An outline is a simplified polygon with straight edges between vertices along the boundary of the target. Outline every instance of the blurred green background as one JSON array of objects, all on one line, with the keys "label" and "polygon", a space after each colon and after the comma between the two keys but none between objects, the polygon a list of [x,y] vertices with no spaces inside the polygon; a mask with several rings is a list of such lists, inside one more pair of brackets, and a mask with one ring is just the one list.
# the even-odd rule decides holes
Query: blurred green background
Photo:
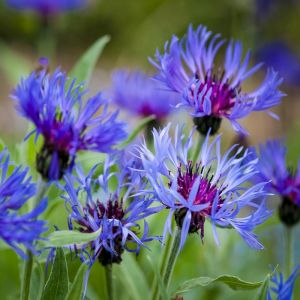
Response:
[{"label": "blurred green background", "polygon": [[[54,16],[50,20],[50,29],[46,32],[42,25],[41,19],[36,13],[15,11],[5,6],[3,1],[0,5],[0,135],[13,152],[15,143],[21,143],[27,127],[26,122],[15,113],[13,101],[9,97],[10,92],[20,76],[35,68],[39,57],[50,56],[51,69],[61,66],[65,70],[69,70],[84,51],[99,37],[106,34],[111,35],[111,41],[105,49],[99,61],[90,86],[91,92],[109,88],[111,72],[117,68],[141,68],[149,72],[154,72],[147,58],[153,55],[157,47],[162,49],[164,42],[174,34],[182,37],[189,24],[205,24],[211,31],[221,33],[227,39],[233,38],[242,40],[245,48],[252,47],[254,55],[253,62],[259,50],[264,44],[279,40],[289,48],[300,68],[300,2],[295,0],[252,1],[248,0],[145,0],[141,1],[133,0],[91,0],[86,7],[80,10]],[[234,231],[220,231],[221,245],[217,247],[212,238],[209,224],[206,225],[205,244],[201,243],[199,236],[191,236],[178,260],[172,285],[174,289],[185,280],[198,276],[216,276],[226,273],[238,276],[246,280],[253,281],[262,280],[272,267],[283,264],[284,238],[282,226],[278,222],[275,209],[274,216],[268,223],[256,230],[267,250],[256,251],[249,249]],[[286,137],[288,145],[288,161],[295,166],[300,152],[300,123],[299,119],[300,107],[300,83],[300,72],[294,83],[286,82],[281,89],[287,94],[282,105],[274,110],[281,118],[280,123],[261,113],[253,114],[242,122],[250,132],[249,143],[254,145],[274,137]],[[132,291],[143,294],[143,288],[146,281],[150,287],[153,269],[145,257],[150,256],[154,267],[157,267],[162,247],[156,244],[151,251],[143,250],[136,265],[133,257],[124,258],[124,265],[116,267],[116,280],[118,288],[118,299],[132,299]],[[11,250],[1,250],[0,255],[0,291],[1,299],[17,299],[19,286],[19,260]],[[216,284],[205,288],[199,288],[185,295],[185,299],[254,299],[256,291],[246,292],[235,292],[226,287]],[[106,299],[103,268],[95,264],[91,274],[88,295],[89,299]],[[54,207],[49,224],[66,228],[66,219],[62,203]],[[300,232],[299,225],[295,232],[295,262],[300,262]],[[221,128],[225,132],[224,145],[229,145],[235,137],[228,123]],[[73,258],[69,257],[72,262],[69,270],[71,279],[79,263]],[[161,232],[162,222],[160,218],[153,221],[157,234]],[[184,122],[187,114],[173,116],[172,122]],[[300,283],[298,279],[294,299],[300,299]],[[44,44],[45,36],[49,37],[49,44]],[[128,115],[124,112],[123,118],[128,120]],[[286,73],[289,65],[284,63]],[[255,79],[248,85],[255,85]]]}]

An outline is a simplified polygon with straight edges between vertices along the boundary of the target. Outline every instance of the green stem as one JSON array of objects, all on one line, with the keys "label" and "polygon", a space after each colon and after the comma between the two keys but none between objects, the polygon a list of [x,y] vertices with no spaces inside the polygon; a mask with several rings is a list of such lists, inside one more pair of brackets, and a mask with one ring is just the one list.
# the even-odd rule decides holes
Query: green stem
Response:
[{"label": "green stem", "polygon": [[[163,248],[160,264],[160,271],[158,272],[162,273],[167,260],[170,255],[171,248],[170,247],[173,242],[175,236],[173,235],[174,236],[167,235],[165,245]],[[159,299],[159,287],[158,280],[154,280],[153,282],[151,296],[152,294],[151,299]]]},{"label": "green stem", "polygon": [[114,299],[113,294],[113,289],[112,272],[112,265],[110,264],[106,266],[105,267],[106,283],[107,286],[108,300],[112,300]]},{"label": "green stem", "polygon": [[[21,290],[21,294],[20,299],[23,300],[27,300],[29,299],[30,287],[31,277],[33,266],[33,255],[31,251],[27,250],[26,252],[27,258],[24,268],[23,276],[22,281],[23,279]],[[33,207],[36,207],[45,194],[47,190],[47,183],[40,178],[39,179],[38,184],[37,193],[35,198],[33,202]]]},{"label": "green stem", "polygon": [[151,116],[145,118],[141,120],[139,124],[138,123],[136,127],[133,131],[124,142],[121,143],[117,148],[120,150],[124,149],[127,146],[131,143],[144,128],[152,121],[156,119],[155,115],[151,115]]},{"label": "green stem", "polygon": [[27,300],[29,299],[30,285],[30,281],[32,272],[33,262],[33,256],[31,252],[29,251],[27,251],[27,259],[25,263],[23,277],[23,281],[21,293],[21,300]]},{"label": "green stem", "polygon": [[176,228],[174,234],[174,239],[171,248],[171,250],[168,257],[166,266],[165,267],[163,273],[163,282],[166,288],[167,289],[168,289],[173,272],[175,265],[179,252],[179,248],[181,237],[181,231],[176,225]]},{"label": "green stem", "polygon": [[55,40],[53,34],[53,28],[54,20],[53,20],[48,16],[43,16],[40,21],[40,34],[37,47],[39,56],[44,57],[48,57],[46,58],[52,59],[55,54],[55,47],[56,49]]},{"label": "green stem", "polygon": [[203,145],[204,139],[205,137],[200,134],[199,133],[197,141],[196,146],[194,149],[192,156],[192,163],[193,161],[194,165],[197,160],[199,156],[199,153],[201,149],[202,143]]},{"label": "green stem", "polygon": [[285,263],[286,277],[287,279],[290,275],[292,271],[293,265],[293,231],[291,227],[285,226],[286,247],[285,250],[286,251],[285,256]]}]

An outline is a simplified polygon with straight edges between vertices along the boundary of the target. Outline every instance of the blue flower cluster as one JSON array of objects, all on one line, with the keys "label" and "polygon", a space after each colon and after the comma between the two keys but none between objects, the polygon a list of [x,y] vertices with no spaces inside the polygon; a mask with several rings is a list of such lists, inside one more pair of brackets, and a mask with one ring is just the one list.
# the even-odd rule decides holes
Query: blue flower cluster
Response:
[{"label": "blue flower cluster", "polygon": [[[214,35],[202,25],[195,29],[191,25],[185,37],[179,40],[175,35],[170,43],[166,43],[163,54],[157,51],[155,60],[150,60],[158,71],[153,79],[140,72],[129,73],[124,71],[114,73],[109,95],[113,103],[143,118],[154,114],[161,123],[171,112],[174,107],[189,107],[195,126],[191,129],[182,124],[173,127],[171,123],[159,129],[153,129],[153,139],[124,149],[132,137],[120,145],[126,139],[125,123],[118,121],[118,111],[110,112],[109,103],[100,92],[87,100],[83,82],[78,84],[59,69],[50,74],[46,63],[40,68],[21,80],[12,93],[18,112],[32,123],[36,140],[41,136],[43,143],[36,156],[36,169],[45,181],[55,181],[60,189],[69,214],[68,223],[69,230],[84,234],[97,233],[89,242],[66,245],[89,266],[85,283],[86,288],[90,270],[96,261],[107,267],[121,262],[124,251],[139,253],[142,247],[148,248],[148,243],[154,240],[164,240],[175,224],[180,235],[179,250],[183,249],[189,234],[198,233],[204,242],[207,221],[211,223],[215,242],[219,244],[217,230],[232,228],[252,249],[264,249],[253,230],[272,215],[266,204],[266,198],[274,193],[280,196],[282,200],[279,210],[280,219],[289,228],[300,222],[300,166],[295,173],[286,166],[286,148],[278,141],[270,141],[258,151],[235,145],[221,154],[221,134],[210,141],[210,137],[219,130],[222,118],[227,118],[242,137],[248,132],[236,121],[255,111],[267,111],[280,103],[283,94],[278,88],[282,81],[275,70],[269,69],[264,79],[256,89],[248,92],[244,91],[244,81],[261,69],[262,63],[249,68],[250,50],[243,59],[241,42],[230,41],[226,46],[224,64],[216,67],[215,57],[226,43],[218,34]],[[5,149],[0,155],[0,237],[19,254],[25,258],[24,247],[36,253],[35,244],[45,230],[45,222],[36,219],[46,208],[45,198],[29,213],[21,215],[17,212],[32,197],[37,194],[35,185],[27,175],[27,169],[16,167],[10,162],[8,153]],[[290,299],[295,278],[299,275],[299,265],[285,284],[282,277],[272,279],[279,299]],[[79,151],[94,151],[106,154],[106,159],[87,171],[77,160]],[[162,237],[151,236],[147,218],[164,210],[167,214]],[[49,2],[43,13],[74,7],[74,2]],[[202,146],[198,149],[194,141],[198,138],[202,139]]]},{"label": "blue flower cluster", "polygon": [[[254,111],[264,111],[280,103],[280,99],[284,94],[278,90],[278,86],[281,84],[282,80],[274,70],[270,69],[268,70],[264,80],[255,90],[246,93],[242,87],[242,83],[260,69],[263,64],[258,64],[250,68],[248,66],[251,54],[249,50],[243,59],[242,43],[231,41],[227,45],[225,58],[223,66],[219,67],[215,66],[215,58],[219,50],[226,42],[220,38],[220,34],[214,35],[205,27],[200,25],[195,31],[191,25],[189,28],[187,34],[183,39],[173,36],[172,41],[165,43],[164,53],[156,52],[155,60],[151,59],[152,64],[157,68],[158,72],[155,78],[164,84],[166,88],[177,93],[181,96],[181,100],[177,106],[183,106],[192,108],[191,115],[197,118],[209,117],[218,118],[227,118],[231,123],[233,127],[236,131],[246,132],[237,120],[243,118]],[[206,134],[209,128],[207,128],[202,132]],[[272,112],[267,112],[273,116]]]},{"label": "blue flower cluster", "polygon": [[72,170],[77,152],[81,150],[88,150],[107,153],[112,151],[112,147],[126,137],[126,133],[124,129],[124,124],[116,120],[118,112],[109,113],[107,103],[100,93],[90,98],[84,105],[83,96],[87,93],[83,88],[83,84],[75,85],[75,80],[69,81],[65,74],[58,69],[52,74],[48,74],[46,69],[39,72],[35,71],[26,78],[22,80],[13,92],[13,97],[17,103],[17,109],[21,115],[30,120],[36,127],[34,131],[37,137],[42,134],[44,140],[44,144],[41,150],[37,155],[37,168],[44,178],[51,180],[61,179],[66,170]]},{"label": "blue flower cluster", "polygon": [[[136,195],[137,191],[144,185],[142,180],[136,181],[134,186],[132,183],[131,168],[136,164],[131,159],[127,165],[122,164],[120,157],[118,158],[109,156],[103,165],[103,174],[93,177],[96,168],[92,169],[86,177],[78,167],[76,176],[66,176],[64,189],[67,193],[63,197],[68,205],[71,209],[69,217],[69,229],[87,233],[99,232],[99,236],[91,242],[83,245],[74,245],[74,251],[79,254],[83,262],[89,264],[89,270],[97,259],[104,266],[121,262],[124,250],[138,254],[141,247],[147,247],[145,243],[160,238],[149,236],[149,227],[145,218],[157,212],[162,208],[151,206],[153,201],[149,196],[140,196]],[[112,190],[110,187],[111,183],[114,179],[117,183]],[[115,173],[112,168],[118,165],[119,171]],[[143,230],[138,221],[143,221]]]},{"label": "blue flower cluster", "polygon": [[142,117],[146,117],[151,115],[155,115],[157,119],[162,119],[168,116],[172,110],[172,106],[176,105],[177,96],[163,90],[161,86],[145,74],[139,71],[137,71],[130,73],[120,69],[113,74],[113,84],[110,92],[112,101],[117,105],[130,112]]},{"label": "blue flower cluster", "polygon": [[28,169],[24,169],[20,166],[16,166],[11,161],[7,150],[3,150],[0,154],[0,238],[11,247],[22,257],[26,259],[26,255],[23,249],[27,249],[37,254],[34,244],[37,240],[42,239],[41,235],[47,230],[45,221],[37,220],[37,218],[45,209],[47,205],[47,200],[46,198],[41,201],[37,207],[25,214],[21,215],[18,211],[25,206],[29,199],[33,197],[36,193],[36,186],[28,175]]},{"label": "blue flower cluster", "polygon": [[[192,162],[187,156],[192,145],[193,132],[184,142],[182,128],[176,128],[174,142],[169,134],[170,125],[158,132],[154,129],[154,149],[153,153],[145,144],[139,148],[140,157],[146,174],[151,186],[150,192],[157,201],[170,211],[166,223],[164,236],[168,230],[171,234],[172,222],[172,216],[174,215],[177,225],[181,230],[181,239],[180,248],[182,248],[188,234],[200,231],[201,238],[204,238],[204,225],[206,219],[210,220],[213,226],[215,241],[219,243],[215,227],[234,228],[251,248],[263,249],[252,230],[267,219],[271,213],[266,207],[264,201],[254,201],[267,195],[264,189],[265,183],[258,183],[245,191],[243,186],[256,172],[257,160],[246,160],[248,154],[247,149],[241,157],[238,157],[243,148],[236,149],[236,145],[230,148],[222,157],[220,153],[220,135],[210,145],[207,136],[202,146],[198,159]],[[238,214],[245,209],[246,214],[242,217]]]}]

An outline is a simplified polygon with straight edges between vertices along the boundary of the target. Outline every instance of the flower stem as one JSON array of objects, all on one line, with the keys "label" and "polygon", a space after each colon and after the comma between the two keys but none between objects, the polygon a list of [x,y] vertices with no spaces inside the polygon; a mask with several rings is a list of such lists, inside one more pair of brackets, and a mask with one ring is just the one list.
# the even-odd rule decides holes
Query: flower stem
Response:
[{"label": "flower stem", "polygon": [[21,300],[27,300],[29,299],[30,285],[30,281],[32,272],[33,264],[33,256],[31,252],[29,251],[27,251],[27,259],[25,263],[23,277],[23,282],[21,292]]},{"label": "flower stem", "polygon": [[[23,276],[22,280],[23,280],[21,288],[21,294],[20,299],[23,300],[27,300],[29,299],[30,287],[31,277],[33,266],[33,255],[31,251],[27,250],[26,253],[27,257],[24,268]],[[39,178],[39,180],[37,186],[37,193],[35,199],[34,197],[33,206],[34,207],[39,204],[40,201],[44,196],[46,192],[48,187],[46,182]]]},{"label": "flower stem", "polygon": [[290,275],[293,267],[293,232],[292,227],[285,226],[286,247],[285,250],[286,251],[285,256],[285,263],[286,277],[287,279]]},{"label": "flower stem", "polygon": [[113,289],[112,272],[112,265],[110,264],[106,266],[105,267],[106,283],[107,286],[108,300],[112,300],[114,299],[113,294]]},{"label": "flower stem", "polygon": [[166,266],[165,267],[163,271],[163,282],[166,288],[167,289],[168,289],[173,272],[175,265],[179,252],[179,248],[181,236],[181,230],[177,227],[176,227],[174,235],[174,239],[171,248],[171,250],[168,257]]},{"label": "flower stem", "polygon": [[195,149],[194,150],[192,156],[192,161],[194,164],[197,160],[199,156],[199,153],[201,149],[205,137],[203,135],[199,134],[198,137]]},{"label": "flower stem", "polygon": [[[169,235],[167,235],[164,247],[162,249],[162,254],[160,262],[160,268],[159,272],[162,273],[166,262],[168,257],[170,256],[170,246],[172,242],[173,244],[174,234],[173,236]],[[155,300],[159,298],[159,286],[158,282],[159,278],[156,278],[158,279],[153,281],[151,296],[152,294],[151,299]]]}]

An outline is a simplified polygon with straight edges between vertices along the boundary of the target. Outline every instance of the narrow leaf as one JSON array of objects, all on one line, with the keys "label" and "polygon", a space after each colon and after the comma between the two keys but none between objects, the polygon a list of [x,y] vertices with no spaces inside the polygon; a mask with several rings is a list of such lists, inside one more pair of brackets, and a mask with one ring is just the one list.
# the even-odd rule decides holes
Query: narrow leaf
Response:
[{"label": "narrow leaf", "polygon": [[269,273],[266,277],[260,290],[256,298],[256,300],[266,300],[267,298],[267,297],[269,286],[270,279],[274,276],[274,274],[276,271],[278,267],[278,265],[274,268],[273,272]]},{"label": "narrow leaf", "polygon": [[257,300],[265,300],[267,299],[267,295],[269,286],[269,278],[270,280],[269,276],[267,276],[263,283],[262,287],[261,288],[257,297]]},{"label": "narrow leaf", "polygon": [[5,144],[3,140],[0,138],[0,151],[1,151],[5,148]]},{"label": "narrow leaf", "polygon": [[135,129],[129,136],[125,141],[118,146],[118,150],[119,148],[120,150],[124,148],[131,143],[144,128],[148,123],[154,120],[155,120],[156,117],[153,115],[151,115],[141,120],[141,121],[137,126]]},{"label": "narrow leaf", "polygon": [[[35,143],[35,139],[34,135],[31,135],[27,140],[17,144],[16,149],[17,159],[19,163],[30,166],[34,170],[35,170],[36,158],[36,154],[39,150],[41,146],[42,140],[40,137]],[[34,126],[30,123],[27,130],[27,134],[28,134],[34,130]]]},{"label": "narrow leaf", "polygon": [[34,267],[31,279],[30,292],[29,299],[32,300],[40,300],[42,299],[43,291],[45,280],[45,274],[44,265],[42,266],[36,259],[35,262],[35,267]]},{"label": "narrow leaf", "polygon": [[93,240],[99,236],[101,232],[101,227],[100,229],[92,233],[84,233],[73,231],[66,230],[58,231],[53,232],[48,238],[48,240],[46,241],[44,246],[49,247],[59,247],[71,245],[76,244],[84,244],[89,242]]},{"label": "narrow leaf", "polygon": [[56,251],[56,254],[51,272],[48,280],[44,288],[42,299],[45,300],[64,300],[68,292],[69,282],[68,277],[68,273],[66,259],[62,248],[58,248]]},{"label": "narrow leaf", "polygon": [[78,270],[75,277],[73,282],[67,295],[65,299],[66,300],[79,300],[83,297],[82,296],[84,285],[84,279],[88,266],[84,264],[82,264]]},{"label": "narrow leaf", "polygon": [[71,69],[70,76],[73,78],[77,80],[77,82],[85,82],[87,86],[88,85],[94,69],[99,58],[106,44],[110,41],[110,37],[106,35],[97,40],[81,57],[72,70]]},{"label": "narrow leaf", "polygon": [[[145,274],[141,269],[138,263],[131,253],[128,253],[124,258],[121,264],[114,266],[114,273],[117,274],[122,284],[127,291],[128,295],[133,300],[145,299],[145,300],[149,299],[149,287],[145,278]],[[135,283],[139,282],[139,284]]]},{"label": "narrow leaf", "polygon": [[[154,273],[154,280],[157,282],[159,294],[160,294],[160,298],[163,300],[167,300],[171,298],[168,295],[168,291],[164,283],[159,270],[160,269],[155,266],[154,266],[153,262],[149,256],[147,254],[147,260],[149,263]],[[156,295],[151,295],[156,297],[158,296]]]},{"label": "narrow leaf", "polygon": [[222,283],[234,290],[251,290],[256,289],[262,286],[264,282],[263,281],[255,282],[251,282],[245,281],[235,276],[227,275],[222,275],[216,278],[204,277],[195,278],[187,281],[186,281],[178,287],[178,288],[175,293],[176,294],[181,294],[186,292],[196,287],[205,286],[209,285],[213,283]]}]

